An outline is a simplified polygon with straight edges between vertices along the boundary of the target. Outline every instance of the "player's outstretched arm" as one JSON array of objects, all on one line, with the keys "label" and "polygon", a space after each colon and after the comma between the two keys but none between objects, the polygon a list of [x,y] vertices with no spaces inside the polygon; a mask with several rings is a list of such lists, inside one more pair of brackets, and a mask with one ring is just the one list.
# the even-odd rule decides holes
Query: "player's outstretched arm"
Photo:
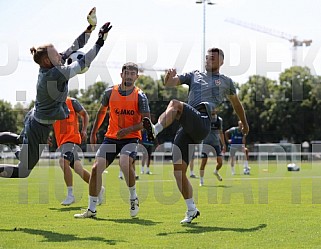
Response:
[{"label": "player's outstretched arm", "polygon": [[95,30],[97,23],[96,10],[95,6],[94,9],[93,7],[87,16],[87,20],[89,24],[89,25],[85,31],[86,33],[90,33],[94,30]]},{"label": "player's outstretched arm", "polygon": [[87,43],[93,30],[95,30],[97,23],[96,10],[95,6],[94,8],[92,8],[87,16],[88,25],[84,32],[83,32],[76,38],[71,46],[62,53],[61,52],[62,58],[62,60],[65,61],[73,52],[78,50],[84,47]]},{"label": "player's outstretched arm", "polygon": [[90,143],[92,144],[96,144],[97,139],[96,135],[100,127],[104,120],[107,113],[108,106],[105,106],[101,105],[98,111],[95,119],[93,125],[90,136]]},{"label": "player's outstretched arm", "polygon": [[112,27],[110,23],[111,22],[106,22],[100,29],[98,35],[98,40],[96,42],[97,45],[103,46],[108,36],[108,34]]},{"label": "player's outstretched arm", "polygon": [[104,43],[107,38],[109,32],[112,27],[109,21],[101,27],[98,34],[98,38],[95,44],[85,55],[79,62],[83,61],[85,65],[81,65],[82,69],[84,67],[89,67],[92,61],[94,60]]},{"label": "player's outstretched arm", "polygon": [[230,95],[228,96],[227,96],[231,103],[237,115],[241,121],[242,121],[243,125],[242,133],[246,135],[249,133],[249,127],[245,113],[243,106],[239,99],[237,95]]},{"label": "player's outstretched arm", "polygon": [[105,40],[107,39],[108,33],[112,27],[109,21],[100,28],[98,35],[98,38],[95,44],[81,59],[77,60],[78,63],[73,63],[70,65],[61,69],[64,75],[64,78],[68,80],[78,74],[82,73],[82,70],[87,67],[89,68],[93,60],[95,59],[101,48],[104,44]]}]

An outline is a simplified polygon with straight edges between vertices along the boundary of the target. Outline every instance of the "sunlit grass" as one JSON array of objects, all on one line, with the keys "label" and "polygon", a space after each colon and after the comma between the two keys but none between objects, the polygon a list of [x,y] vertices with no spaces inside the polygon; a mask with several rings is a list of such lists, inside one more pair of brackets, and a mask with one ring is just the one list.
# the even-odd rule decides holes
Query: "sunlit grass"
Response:
[{"label": "sunlit grass", "polygon": [[[97,209],[97,218],[81,220],[72,218],[74,214],[87,207],[88,201],[88,187],[78,176],[74,175],[76,203],[68,207],[61,206],[60,203],[65,196],[66,192],[61,169],[52,162],[50,167],[44,166],[36,167],[28,179],[0,179],[2,211],[0,217],[0,248],[103,248],[110,246],[117,248],[274,248],[318,248],[321,244],[320,234],[321,172],[321,164],[302,163],[300,172],[287,172],[286,163],[269,162],[269,165],[251,161],[251,176],[243,176],[241,164],[236,167],[236,175],[232,176],[227,161],[221,171],[223,181],[219,183],[213,175],[214,161],[210,160],[206,169],[204,186],[199,188],[199,178],[191,179],[194,189],[194,197],[201,214],[191,225],[182,226],[180,222],[186,210],[185,203],[177,189],[171,163],[151,165],[152,175],[140,175],[140,179],[137,183],[137,189],[140,200],[140,211],[137,219],[129,216],[128,191],[124,181],[118,179],[119,167],[115,164],[109,167],[103,177],[106,194],[106,202]],[[86,167],[90,170],[90,164],[86,161]]]}]

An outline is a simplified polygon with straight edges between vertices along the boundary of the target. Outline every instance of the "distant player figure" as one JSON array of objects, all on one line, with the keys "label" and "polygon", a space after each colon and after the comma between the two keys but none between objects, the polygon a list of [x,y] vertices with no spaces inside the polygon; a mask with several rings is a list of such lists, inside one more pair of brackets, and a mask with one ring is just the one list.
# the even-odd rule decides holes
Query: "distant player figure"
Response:
[{"label": "distant player figure", "polygon": [[200,169],[200,186],[204,186],[204,177],[205,167],[207,163],[209,154],[211,152],[213,152],[217,162],[216,167],[213,173],[219,181],[222,181],[222,178],[219,172],[223,164],[222,153],[225,153],[225,143],[223,131],[223,122],[222,118],[218,116],[215,110],[213,112],[212,110],[211,130],[208,136],[203,140],[202,145],[202,157]]},{"label": "distant player figure", "polygon": [[195,157],[196,159],[195,155],[193,155],[190,161],[189,168],[190,166],[190,178],[197,178],[197,176],[196,176],[194,171],[194,167]]},{"label": "distant player figure", "polygon": [[[154,146],[155,141],[149,141],[147,138],[147,133],[145,129],[143,129],[142,132],[142,138],[141,143],[145,149],[142,153],[141,168],[141,174],[145,174],[144,173],[148,174],[152,174],[150,170],[150,164],[152,155],[152,151]],[[146,172],[145,170],[146,167]]]},{"label": "distant player figure", "polygon": [[246,137],[247,136],[242,133],[243,128],[243,124],[242,121],[238,121],[238,125],[237,127],[233,127],[225,131],[225,136],[226,140],[230,145],[230,151],[231,167],[232,175],[236,174],[235,173],[235,167],[234,169],[235,164],[236,156],[235,157],[236,152],[243,152],[245,155],[244,164],[244,168],[243,172],[246,176],[250,174],[250,168],[248,164],[249,157],[248,153],[248,149],[246,147]]}]

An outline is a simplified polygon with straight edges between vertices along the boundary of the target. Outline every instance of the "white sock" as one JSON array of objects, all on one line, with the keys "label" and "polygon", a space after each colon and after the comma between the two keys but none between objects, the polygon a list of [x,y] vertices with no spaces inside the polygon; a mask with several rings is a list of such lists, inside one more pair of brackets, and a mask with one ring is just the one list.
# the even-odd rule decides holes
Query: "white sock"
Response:
[{"label": "white sock", "polygon": [[67,195],[69,196],[73,196],[73,187],[72,186],[68,186],[67,189]]},{"label": "white sock", "polygon": [[123,173],[120,169],[119,173],[119,177],[122,177],[123,175]]},{"label": "white sock", "polygon": [[144,173],[144,166],[141,167],[141,172]]},{"label": "white sock", "polygon": [[146,167],[146,173],[149,173],[149,167]]},{"label": "white sock", "polygon": [[188,210],[195,210],[196,208],[193,198],[189,198],[191,199],[185,199],[185,200]]},{"label": "white sock", "polygon": [[159,134],[163,129],[163,128],[162,124],[158,123],[154,125],[154,127],[155,135]]},{"label": "white sock", "polygon": [[244,168],[246,168],[247,170],[248,166],[248,161],[244,161]]},{"label": "white sock", "polygon": [[194,171],[192,169],[190,172],[190,175],[194,175]]},{"label": "white sock", "polygon": [[204,177],[200,177],[200,182],[203,183],[204,183]]},{"label": "white sock", "polygon": [[136,199],[137,198],[136,189],[135,185],[131,187],[129,187],[130,197],[130,199]]},{"label": "white sock", "polygon": [[98,197],[94,196],[89,196],[89,205],[88,209],[89,209],[93,212],[97,211],[96,210],[97,203],[98,199]]},{"label": "white sock", "polygon": [[218,172],[217,168],[216,170],[215,168],[214,173],[217,174]]}]

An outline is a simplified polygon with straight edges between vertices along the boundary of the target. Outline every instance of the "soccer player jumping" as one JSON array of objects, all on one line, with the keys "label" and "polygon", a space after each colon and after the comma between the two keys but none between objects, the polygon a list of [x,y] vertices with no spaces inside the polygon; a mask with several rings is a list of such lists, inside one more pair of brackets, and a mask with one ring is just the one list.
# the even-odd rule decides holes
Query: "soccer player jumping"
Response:
[{"label": "soccer player jumping", "polygon": [[96,10],[94,7],[88,15],[87,18],[89,25],[85,31],[75,40],[71,47],[62,53],[58,53],[53,44],[46,44],[39,47],[30,49],[34,60],[40,67],[38,77],[36,98],[34,107],[25,121],[24,127],[23,142],[19,158],[20,162],[16,165],[0,165],[0,177],[11,178],[24,178],[29,176],[32,170],[37,163],[46,143],[53,123],[57,120],[61,120],[67,118],[69,114],[68,108],[65,102],[68,94],[68,80],[80,73],[85,67],[89,67],[91,63],[95,58],[103,45],[107,37],[109,31],[112,27],[109,22],[104,24],[99,31],[98,39],[93,47],[87,52],[83,58],[64,67],[64,62],[72,52],[76,51],[84,46],[87,42],[93,30],[95,29],[97,21],[96,16]]}]

